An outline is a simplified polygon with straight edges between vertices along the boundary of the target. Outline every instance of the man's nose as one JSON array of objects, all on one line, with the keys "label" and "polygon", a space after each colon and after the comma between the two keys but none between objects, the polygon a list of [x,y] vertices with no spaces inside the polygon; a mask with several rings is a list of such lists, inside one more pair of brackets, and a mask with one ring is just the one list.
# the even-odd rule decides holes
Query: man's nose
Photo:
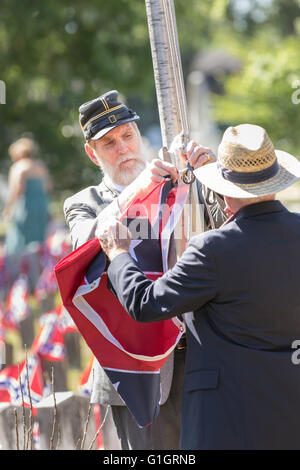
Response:
[{"label": "man's nose", "polygon": [[125,154],[129,151],[128,146],[125,141],[120,141],[118,144],[118,152],[121,154]]}]

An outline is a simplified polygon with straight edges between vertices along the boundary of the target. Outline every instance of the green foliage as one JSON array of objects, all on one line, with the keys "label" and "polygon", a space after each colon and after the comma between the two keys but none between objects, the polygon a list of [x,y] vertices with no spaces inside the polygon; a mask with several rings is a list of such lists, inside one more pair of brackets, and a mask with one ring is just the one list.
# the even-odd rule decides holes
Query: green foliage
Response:
[{"label": "green foliage", "polygon": [[7,91],[6,104],[0,107],[0,153],[8,166],[7,149],[11,141],[26,133],[33,135],[39,143],[41,157],[47,163],[54,178],[56,189],[77,188],[89,181],[91,184],[99,179],[99,175],[84,157],[83,141],[78,122],[78,108],[80,104],[109,89],[115,88],[127,94],[134,93],[138,94],[152,87],[152,66],[144,3],[136,0],[101,1],[91,0],[86,4],[77,0],[43,2],[38,0],[8,0],[1,3],[0,30],[0,78],[6,83]]},{"label": "green foliage", "polygon": [[300,121],[300,105],[297,98],[300,94],[295,87],[300,90],[300,73],[299,38],[296,34],[280,38],[277,30],[268,28],[261,30],[254,36],[245,41],[240,42],[235,52],[243,61],[243,66],[239,73],[230,77],[225,80],[225,94],[214,98],[216,120],[224,127],[244,122],[254,123],[266,127],[275,145],[287,151],[293,152],[300,156],[300,144],[298,136]]},{"label": "green foliage", "polygon": [[[56,194],[63,196],[90,184],[97,184],[101,176],[85,155],[82,136],[78,121],[78,108],[80,104],[109,89],[117,89],[128,98],[128,104],[136,108],[144,118],[141,122],[142,131],[153,120],[158,121],[146,12],[144,0],[90,0],[86,3],[79,0],[53,0],[49,2],[38,0],[3,0],[0,4],[0,79],[6,83],[6,105],[0,105],[0,157],[3,171],[6,175],[10,163],[7,154],[8,145],[22,134],[32,135],[40,145],[40,156],[47,164],[53,177]],[[261,123],[268,129],[275,141],[292,150],[300,152],[297,131],[299,124],[299,107],[291,102],[293,80],[300,79],[299,60],[299,35],[300,27],[299,0],[200,0],[175,0],[178,30],[185,74],[189,71],[191,61],[196,53],[217,47],[226,50],[242,60],[243,68],[237,76],[223,77],[226,95],[214,97],[216,118],[221,126],[243,121]]]}]

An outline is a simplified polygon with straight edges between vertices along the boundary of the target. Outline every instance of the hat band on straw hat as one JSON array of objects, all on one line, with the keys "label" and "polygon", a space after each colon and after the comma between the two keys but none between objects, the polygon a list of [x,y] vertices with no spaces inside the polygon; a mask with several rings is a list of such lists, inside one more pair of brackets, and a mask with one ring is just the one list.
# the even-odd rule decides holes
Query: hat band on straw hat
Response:
[{"label": "hat band on straw hat", "polygon": [[275,149],[266,131],[261,127],[250,124],[242,124],[235,127],[229,127],[224,133],[221,143],[218,148],[218,161],[208,165],[204,165],[194,170],[194,174],[199,181],[208,188],[227,197],[238,198],[245,198],[256,197],[274,194],[288,187],[300,178],[300,163],[297,158],[286,152]]},{"label": "hat band on straw hat", "polygon": [[218,162],[218,167],[222,174],[223,178],[233,183],[244,184],[252,184],[259,183],[271,178],[276,175],[279,170],[278,160],[276,159],[274,163],[269,167],[265,169],[259,171],[247,172],[240,172],[228,169],[224,167]]}]

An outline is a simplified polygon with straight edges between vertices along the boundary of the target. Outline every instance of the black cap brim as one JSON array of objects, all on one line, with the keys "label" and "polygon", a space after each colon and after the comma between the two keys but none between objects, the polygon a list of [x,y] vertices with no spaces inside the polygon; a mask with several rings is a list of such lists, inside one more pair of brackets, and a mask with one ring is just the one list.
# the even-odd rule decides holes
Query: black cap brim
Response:
[{"label": "black cap brim", "polygon": [[105,136],[105,135],[113,129],[123,124],[133,121],[139,120],[141,118],[137,115],[134,116],[130,118],[118,121],[109,127],[105,127],[105,128],[100,130],[96,135],[89,139],[87,140],[98,140]]}]

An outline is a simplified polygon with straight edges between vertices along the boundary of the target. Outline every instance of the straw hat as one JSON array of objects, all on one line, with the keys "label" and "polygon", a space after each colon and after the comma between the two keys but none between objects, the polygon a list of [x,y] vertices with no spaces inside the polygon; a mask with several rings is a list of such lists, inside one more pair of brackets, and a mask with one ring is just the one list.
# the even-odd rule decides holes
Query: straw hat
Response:
[{"label": "straw hat", "polygon": [[199,168],[194,171],[196,177],[207,187],[223,195],[238,198],[246,198],[274,194],[286,188],[295,182],[300,176],[300,162],[293,156],[286,152],[275,149],[266,131],[260,126],[248,124],[244,124],[234,127],[230,127],[225,131],[220,145],[218,149],[218,161]]}]

